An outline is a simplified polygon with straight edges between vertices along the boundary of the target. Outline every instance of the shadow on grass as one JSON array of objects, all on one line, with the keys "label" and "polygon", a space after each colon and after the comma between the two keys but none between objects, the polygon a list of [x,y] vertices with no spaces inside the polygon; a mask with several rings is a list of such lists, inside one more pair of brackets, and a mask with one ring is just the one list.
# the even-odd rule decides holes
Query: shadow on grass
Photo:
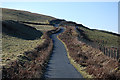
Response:
[{"label": "shadow on grass", "polygon": [[7,35],[19,38],[27,40],[33,40],[41,37],[42,36],[42,32],[38,30],[37,29],[30,26],[28,26],[19,22],[14,21],[10,20],[6,20],[8,21],[2,21],[2,30],[3,34],[7,34]]}]

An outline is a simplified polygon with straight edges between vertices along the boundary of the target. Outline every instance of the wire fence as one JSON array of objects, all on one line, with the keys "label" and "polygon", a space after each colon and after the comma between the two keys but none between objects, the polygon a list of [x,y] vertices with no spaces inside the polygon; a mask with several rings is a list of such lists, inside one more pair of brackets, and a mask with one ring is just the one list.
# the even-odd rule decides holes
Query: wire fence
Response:
[{"label": "wire fence", "polygon": [[112,47],[108,47],[100,45],[98,46],[99,50],[100,50],[106,55],[110,57],[111,58],[117,59],[117,61],[120,57],[120,53],[119,55],[120,52],[118,48]]},{"label": "wire fence", "polygon": [[[78,39],[83,42],[91,46],[92,47],[96,48],[103,52],[105,55],[111,57],[109,58],[113,58],[119,60],[120,60],[120,53],[119,55],[120,51],[119,47],[108,47],[101,44],[99,44],[96,42],[92,42],[84,38],[85,37],[81,34],[83,34],[81,30],[80,29],[76,27],[76,31],[77,31],[79,35],[78,34]],[[104,42],[104,41],[103,40],[103,42]]]}]

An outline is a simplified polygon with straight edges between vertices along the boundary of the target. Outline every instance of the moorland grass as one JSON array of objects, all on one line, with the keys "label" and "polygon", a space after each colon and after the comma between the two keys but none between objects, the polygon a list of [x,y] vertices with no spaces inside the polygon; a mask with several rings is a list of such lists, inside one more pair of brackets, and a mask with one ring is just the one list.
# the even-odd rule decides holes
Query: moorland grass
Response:
[{"label": "moorland grass", "polygon": [[84,78],[88,79],[89,78],[93,78],[93,76],[88,74],[85,70],[85,67],[83,67],[79,64],[75,62],[69,54],[70,54],[66,44],[59,38],[59,34],[57,37],[64,45],[67,51],[67,55],[70,62],[75,68],[77,71],[81,73]]},{"label": "moorland grass", "polygon": [[[24,53],[26,51],[30,51],[37,47],[37,46],[42,44],[42,43],[46,40],[42,38],[42,36],[46,30],[47,31],[53,29],[53,26],[45,25],[30,25],[28,26],[21,23],[20,23],[13,21],[5,21],[5,25],[3,27],[2,42],[2,65],[5,65],[14,60],[17,60],[19,55],[24,55],[21,53]],[[35,35],[37,35],[39,36],[33,39],[30,38],[37,36]],[[22,38],[23,37],[25,38]]]},{"label": "moorland grass", "polygon": [[29,11],[16,10],[3,8],[0,8],[1,9],[2,9],[2,20],[8,20],[21,21],[28,21],[41,22],[47,22],[48,20],[52,20],[56,18],[52,17],[40,14],[28,12]]},{"label": "moorland grass", "polygon": [[3,65],[4,65],[13,60],[15,60],[19,57],[16,56],[22,55],[23,52],[28,51],[33,49],[39,45],[41,45],[44,41],[46,39],[38,38],[40,39],[30,40],[26,40],[14,37],[3,34],[2,43],[2,59]]},{"label": "moorland grass", "polygon": [[107,33],[97,30],[87,29],[83,27],[78,27],[78,29],[82,30],[89,40],[90,39],[92,41],[96,42],[101,45],[109,47],[118,47],[120,45],[118,41],[119,41],[120,37],[120,36],[115,35]]},{"label": "moorland grass", "polygon": [[38,30],[42,31],[43,32],[49,31],[53,29],[54,29],[54,27],[50,25],[39,25],[29,24],[25,23],[25,24],[33,27],[37,29]]}]

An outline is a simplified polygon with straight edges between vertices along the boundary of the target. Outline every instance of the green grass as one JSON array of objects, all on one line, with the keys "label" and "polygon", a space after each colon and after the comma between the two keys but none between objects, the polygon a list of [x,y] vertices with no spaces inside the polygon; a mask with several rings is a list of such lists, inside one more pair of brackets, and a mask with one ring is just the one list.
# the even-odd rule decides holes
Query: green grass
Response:
[{"label": "green grass", "polygon": [[8,35],[20,38],[28,40],[36,39],[41,37],[42,33],[42,32],[30,26],[25,25],[21,23],[14,21],[10,21],[6,20],[8,21],[3,21],[3,25],[2,29],[3,33],[6,33]]},{"label": "green grass", "polygon": [[38,30],[39,30],[43,32],[48,31],[54,29],[54,27],[49,25],[40,25],[28,24],[25,23],[25,24],[33,27],[37,29]]},{"label": "green grass", "polygon": [[56,18],[52,17],[40,14],[28,12],[28,11],[15,10],[11,9],[2,8],[2,19],[5,20],[9,20],[22,21],[28,21],[41,22],[46,22],[54,19]]},{"label": "green grass", "polygon": [[120,41],[120,37],[116,35],[111,34],[97,30],[90,30],[83,27],[79,27],[79,29],[83,30],[85,35],[91,40],[100,44],[105,45],[103,46],[114,47],[118,47],[118,45],[120,45],[118,42],[119,39]]},{"label": "green grass", "polygon": [[3,56],[2,54],[3,65],[4,65],[13,60],[16,60],[17,58],[17,56],[22,55],[23,52],[27,51],[32,50],[36,47],[44,42],[44,39],[38,38],[40,39],[32,40],[26,40],[14,37],[3,34],[2,43],[2,52]]},{"label": "green grass", "polygon": [[88,79],[93,78],[93,76],[88,74],[85,70],[87,68],[83,67],[74,61],[70,55],[68,54],[70,54],[66,44],[59,38],[59,37],[58,35],[57,37],[64,45],[67,51],[67,55],[70,62],[75,68],[78,72],[80,72],[84,78]]},{"label": "green grass", "polygon": [[[54,19],[56,18],[54,18],[49,16],[33,13],[30,12],[17,10],[7,9],[2,8],[2,15],[4,24],[2,30],[3,30],[2,34],[3,32],[2,39],[0,41],[2,40],[2,60],[3,64],[1,65],[6,65],[10,62],[18,59],[18,57],[16,56],[22,55],[26,51],[30,51],[39,45],[41,45],[44,41],[46,39],[42,39],[43,32],[53,29],[53,26],[45,25],[40,25],[26,24],[20,23],[15,21],[31,22],[36,23],[49,24],[48,21]],[[13,21],[10,21],[11,20]],[[6,26],[8,27],[5,27]]]},{"label": "green grass", "polygon": [[[42,34],[38,32],[35,34],[34,35],[33,33],[35,33],[37,30],[42,32],[50,30],[54,28],[53,26],[45,25],[30,25],[28,26],[36,28],[36,31],[32,30],[32,28],[29,29],[31,30],[28,31],[25,31],[24,33],[24,31],[26,26],[16,23],[12,22],[12,25],[13,26],[15,27],[11,27],[9,28],[14,28],[10,30],[10,29],[8,30],[5,29],[7,28],[3,28],[4,30],[3,29],[2,42],[2,50],[3,50],[2,52],[3,56],[2,54],[2,59],[3,65],[5,65],[10,62],[17,59],[18,57],[16,56],[22,55],[22,53],[26,52],[24,51],[28,51],[32,50],[39,45],[41,45],[44,41],[46,39],[42,39],[42,37],[39,37],[35,39],[30,39],[26,38],[30,36],[27,36],[31,34],[32,33],[33,35],[31,35],[32,36],[31,37],[36,35],[37,34]],[[24,37],[25,38],[17,37],[22,34],[23,33],[25,34]],[[20,26],[21,28],[25,28],[23,30],[21,30],[18,28],[16,28],[16,27]],[[14,35],[13,34],[14,30],[15,29],[17,29],[17,33],[16,31]],[[10,33],[8,34],[10,35],[6,34],[6,31],[8,32],[7,33]],[[32,32],[30,34],[29,31]],[[11,24],[11,23],[7,23],[10,24]]]}]

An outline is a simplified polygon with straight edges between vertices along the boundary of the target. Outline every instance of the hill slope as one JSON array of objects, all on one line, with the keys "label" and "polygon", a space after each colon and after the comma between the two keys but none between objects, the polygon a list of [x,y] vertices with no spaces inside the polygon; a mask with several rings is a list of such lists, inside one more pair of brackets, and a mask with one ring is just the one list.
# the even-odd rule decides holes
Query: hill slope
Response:
[{"label": "hill slope", "polygon": [[42,33],[34,28],[35,27],[28,26],[24,24],[17,22],[10,20],[12,21],[8,20],[10,21],[4,21],[2,22],[3,26],[2,28],[3,30],[1,31],[7,35],[16,37],[28,40],[31,40],[36,39],[41,37]]},{"label": "hill slope", "polygon": [[13,60],[16,60],[17,59],[19,55],[24,55],[21,53],[24,53],[26,51],[31,50],[38,46],[39,45],[41,45],[44,41],[46,39],[42,39],[41,37],[44,33],[42,32],[47,31],[53,29],[53,26],[49,25],[39,25],[31,24],[29,25],[21,22],[26,22],[41,23],[45,23],[45,24],[50,20],[55,19],[55,18],[48,16],[43,15],[29,12],[25,11],[9,9],[2,8],[2,16],[3,14],[2,19],[3,19],[2,22],[2,52],[3,54],[2,59],[3,65],[5,65]]},{"label": "hill slope", "polygon": [[95,42],[101,45],[109,47],[116,47],[117,48],[120,44],[119,43],[120,35],[118,34],[106,31],[98,30],[94,29],[90,29],[82,26],[78,26],[77,28],[80,33],[80,34],[79,38],[81,35],[85,38],[84,39],[88,40],[92,42]]},{"label": "hill slope", "polygon": [[28,21],[41,22],[45,22],[49,20],[49,21],[54,19],[56,18],[52,17],[40,14],[28,12],[29,11],[16,10],[10,9],[2,8],[2,19],[5,20],[9,20],[22,21]]},{"label": "hill slope", "polygon": [[[87,43],[94,42],[97,44],[101,45],[105,47],[108,47],[109,52],[114,53],[114,51],[111,52],[109,49],[110,48],[112,48],[111,50],[113,50],[113,48],[111,47],[115,47],[115,51],[117,47],[120,46],[119,42],[120,36],[120,35],[113,33],[105,31],[96,30],[90,29],[86,27],[81,24],[78,24],[74,22],[70,21],[63,20],[61,19],[57,19],[53,17],[43,15],[29,12],[25,11],[24,11],[9,9],[2,8],[3,19],[2,22],[3,26],[2,31],[3,29],[2,42],[3,55],[2,57],[4,65],[12,60],[16,60],[18,56],[25,52],[26,51],[33,49],[37,46],[43,43],[46,40],[41,38],[42,34],[47,31],[53,29],[53,26],[49,25],[49,23],[55,25],[59,25],[63,27],[63,26],[74,27],[73,29],[75,30],[75,28],[78,29],[76,28],[80,29],[78,31],[80,40],[84,39],[88,41]],[[68,37],[66,41],[67,43],[68,41]],[[74,46],[71,47],[75,48]],[[77,28],[76,27],[77,25]]]},{"label": "hill slope", "polygon": [[87,43],[92,42],[96,42],[94,43],[100,44],[104,46],[111,47],[118,47],[120,45],[119,41],[120,37],[120,34],[115,33],[107,31],[94,29],[91,29],[81,24],[78,24],[74,22],[70,21],[59,21],[59,25],[62,26],[67,27],[65,26],[72,27],[70,26],[75,26],[76,30],[79,34],[80,41],[81,40],[82,40],[86,42]]}]

